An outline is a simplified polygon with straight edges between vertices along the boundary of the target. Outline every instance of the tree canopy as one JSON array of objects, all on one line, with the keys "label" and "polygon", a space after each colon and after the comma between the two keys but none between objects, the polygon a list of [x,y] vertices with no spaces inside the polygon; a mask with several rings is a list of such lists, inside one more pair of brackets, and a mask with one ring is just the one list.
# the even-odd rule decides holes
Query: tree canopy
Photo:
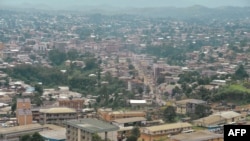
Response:
[{"label": "tree canopy", "polygon": [[163,112],[164,120],[167,122],[174,122],[175,120],[176,115],[175,108],[173,106],[169,106],[165,108]]}]

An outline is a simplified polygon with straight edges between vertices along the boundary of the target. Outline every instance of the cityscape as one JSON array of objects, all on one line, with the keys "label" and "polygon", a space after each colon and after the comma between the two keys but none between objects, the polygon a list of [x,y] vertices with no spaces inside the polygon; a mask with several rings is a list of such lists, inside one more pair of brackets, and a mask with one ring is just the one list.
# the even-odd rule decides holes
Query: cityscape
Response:
[{"label": "cityscape", "polygon": [[19,7],[9,6],[3,2],[0,8],[0,141],[224,141],[224,125],[250,125],[250,119],[250,19],[250,9],[245,2],[234,7],[230,6],[209,7],[205,5],[195,5],[180,7],[154,7],[122,8],[114,8],[116,3],[109,7],[104,5],[98,6],[83,7],[79,5],[69,9],[54,9],[48,5],[41,5],[37,7],[38,3],[26,4]]}]

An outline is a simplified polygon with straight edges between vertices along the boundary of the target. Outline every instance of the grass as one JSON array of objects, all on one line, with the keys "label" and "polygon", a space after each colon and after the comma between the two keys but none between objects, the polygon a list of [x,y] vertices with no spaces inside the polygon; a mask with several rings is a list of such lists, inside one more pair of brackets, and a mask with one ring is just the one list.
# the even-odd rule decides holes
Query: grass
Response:
[{"label": "grass", "polygon": [[248,121],[250,121],[250,116],[247,116],[246,119]]},{"label": "grass", "polygon": [[193,130],[197,131],[202,130],[206,130],[208,128],[205,127],[195,126],[191,127],[193,128]]},{"label": "grass", "polygon": [[245,87],[241,85],[239,85],[233,84],[235,85],[230,85],[229,88],[229,90],[240,91],[250,93],[250,89],[248,89]]}]

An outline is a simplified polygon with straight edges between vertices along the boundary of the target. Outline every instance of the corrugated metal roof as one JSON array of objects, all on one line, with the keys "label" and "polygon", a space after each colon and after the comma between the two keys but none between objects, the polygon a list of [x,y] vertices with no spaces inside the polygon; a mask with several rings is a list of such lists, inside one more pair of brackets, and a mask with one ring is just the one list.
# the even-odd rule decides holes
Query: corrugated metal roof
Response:
[{"label": "corrugated metal roof", "polygon": [[39,112],[44,113],[52,113],[50,114],[55,113],[76,113],[76,110],[71,108],[63,107],[58,107],[56,108],[42,109],[39,110]]},{"label": "corrugated metal roof", "polygon": [[168,124],[153,126],[149,127],[145,127],[145,129],[151,131],[149,132],[154,132],[159,131],[166,130],[179,128],[192,127],[192,125],[186,122],[182,122],[184,123],[176,123]]},{"label": "corrugated metal roof", "polygon": [[85,131],[92,133],[97,133],[113,131],[119,130],[119,127],[116,126],[111,124],[110,123],[95,119],[89,118],[84,118],[86,119],[71,120],[65,121],[65,124],[68,125],[78,128],[79,128]]},{"label": "corrugated metal roof", "polygon": [[146,118],[142,117],[130,117],[132,118],[127,118],[117,119],[112,122],[121,123],[128,123],[142,121],[146,121]]}]

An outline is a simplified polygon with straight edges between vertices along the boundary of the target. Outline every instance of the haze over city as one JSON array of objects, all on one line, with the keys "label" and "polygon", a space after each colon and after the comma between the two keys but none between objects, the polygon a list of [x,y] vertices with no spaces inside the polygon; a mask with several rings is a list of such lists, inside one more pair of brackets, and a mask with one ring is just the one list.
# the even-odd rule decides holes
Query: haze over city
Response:
[{"label": "haze over city", "polygon": [[231,6],[244,7],[250,5],[250,2],[247,0],[195,0],[180,0],[176,1],[170,0],[44,0],[40,1],[36,0],[0,0],[0,5],[5,6],[17,6],[19,7],[24,5],[27,6],[32,6],[36,5],[36,6],[40,5],[47,6],[57,9],[64,9],[73,6],[103,6],[124,7],[132,7],[136,8],[151,7],[186,7],[196,5],[200,5],[213,8],[211,7]]}]

